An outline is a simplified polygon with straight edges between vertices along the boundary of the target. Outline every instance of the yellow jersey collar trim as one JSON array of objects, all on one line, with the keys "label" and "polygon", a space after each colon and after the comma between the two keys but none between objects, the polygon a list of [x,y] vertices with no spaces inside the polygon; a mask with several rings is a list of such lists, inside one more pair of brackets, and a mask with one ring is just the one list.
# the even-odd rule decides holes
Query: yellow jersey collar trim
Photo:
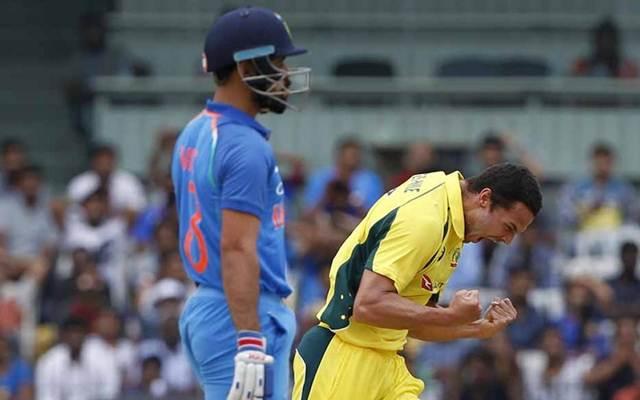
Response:
[{"label": "yellow jersey collar trim", "polygon": [[458,170],[445,176],[445,185],[447,192],[453,227],[455,232],[459,238],[463,239],[465,232],[464,218],[462,196],[460,181],[464,179],[463,175]]}]

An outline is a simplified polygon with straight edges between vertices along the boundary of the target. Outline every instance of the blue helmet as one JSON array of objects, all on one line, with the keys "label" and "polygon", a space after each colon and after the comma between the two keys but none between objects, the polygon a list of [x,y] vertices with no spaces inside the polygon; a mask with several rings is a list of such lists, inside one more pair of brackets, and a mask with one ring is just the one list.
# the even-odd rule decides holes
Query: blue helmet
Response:
[{"label": "blue helmet", "polygon": [[215,21],[207,34],[204,47],[204,56],[206,60],[206,72],[215,72],[221,68],[233,65],[237,62],[264,56],[287,57],[307,53],[306,49],[296,47],[292,42],[291,33],[286,23],[279,14],[266,8],[254,7],[243,7],[231,11],[223,15]]},{"label": "blue helmet", "polygon": [[[269,9],[258,7],[243,7],[231,11],[218,18],[211,27],[206,37],[203,56],[203,69],[207,72],[216,72],[244,61],[252,62],[256,71],[255,75],[240,77],[254,93],[263,110],[279,113],[283,112],[285,107],[296,108],[287,102],[288,95],[309,91],[309,68],[279,68],[270,61],[275,57],[288,57],[307,53],[306,49],[297,47],[293,44],[290,30],[280,15]],[[301,78],[302,83],[296,87],[291,87],[292,78]]]}]

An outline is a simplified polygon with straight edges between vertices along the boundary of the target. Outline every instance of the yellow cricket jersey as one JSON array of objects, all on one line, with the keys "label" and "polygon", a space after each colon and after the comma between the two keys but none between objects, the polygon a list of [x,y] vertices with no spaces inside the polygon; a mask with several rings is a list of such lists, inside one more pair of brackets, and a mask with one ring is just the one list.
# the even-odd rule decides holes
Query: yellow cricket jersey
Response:
[{"label": "yellow cricket jersey", "polygon": [[456,266],[464,236],[464,220],[460,182],[462,175],[457,172],[447,175],[442,172],[414,175],[403,184],[382,196],[342,245],[332,262],[330,273],[330,285],[326,303],[317,315],[320,320],[320,325],[330,329],[344,341],[357,346],[386,350],[401,350],[405,344],[408,331],[380,328],[356,322],[351,320],[355,295],[365,268],[387,277],[393,281],[398,294],[419,304],[425,304],[434,296],[438,297]]}]

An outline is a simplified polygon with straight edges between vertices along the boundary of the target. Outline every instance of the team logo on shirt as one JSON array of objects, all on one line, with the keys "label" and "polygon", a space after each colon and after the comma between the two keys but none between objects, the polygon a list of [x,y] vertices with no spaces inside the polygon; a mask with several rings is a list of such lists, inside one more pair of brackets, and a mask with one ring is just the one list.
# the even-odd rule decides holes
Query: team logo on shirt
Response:
[{"label": "team logo on shirt", "polygon": [[421,287],[426,290],[431,291],[433,290],[433,284],[431,280],[428,275],[424,274],[421,279]]},{"label": "team logo on shirt", "polygon": [[278,229],[284,227],[285,223],[285,213],[284,204],[282,203],[278,203],[273,206],[272,215],[272,222],[275,229]]},{"label": "team logo on shirt", "polygon": [[452,258],[451,264],[451,268],[453,268],[457,267],[459,258],[460,256],[460,248],[456,248],[454,251]]}]

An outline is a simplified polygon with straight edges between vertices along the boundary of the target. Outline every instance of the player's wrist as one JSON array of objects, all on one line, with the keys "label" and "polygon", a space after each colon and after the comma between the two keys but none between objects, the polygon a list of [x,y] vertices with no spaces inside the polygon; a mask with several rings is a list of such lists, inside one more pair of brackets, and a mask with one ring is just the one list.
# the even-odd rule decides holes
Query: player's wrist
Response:
[{"label": "player's wrist", "polygon": [[493,336],[492,333],[492,323],[486,319],[482,319],[471,324],[474,330],[473,338],[478,339],[487,339]]},{"label": "player's wrist", "polygon": [[236,343],[238,352],[243,351],[258,351],[265,352],[267,347],[266,338],[261,332],[252,330],[239,330],[237,335]]},{"label": "player's wrist", "polygon": [[426,319],[422,322],[427,324],[442,325],[457,325],[459,321],[456,314],[454,310],[449,307],[445,307],[439,308],[428,307],[425,311],[427,312]]}]

